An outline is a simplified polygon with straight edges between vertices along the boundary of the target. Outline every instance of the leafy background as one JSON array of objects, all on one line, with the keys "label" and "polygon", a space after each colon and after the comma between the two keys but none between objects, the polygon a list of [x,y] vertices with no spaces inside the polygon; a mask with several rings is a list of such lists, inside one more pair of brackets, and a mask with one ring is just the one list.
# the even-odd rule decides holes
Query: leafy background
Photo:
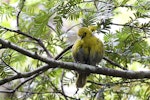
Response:
[{"label": "leafy background", "polygon": [[[50,52],[50,56],[55,57],[74,42],[77,38],[76,33],[79,28],[83,26],[97,25],[98,29],[93,33],[103,41],[106,49],[105,56],[110,59],[114,62],[124,67],[124,69],[136,71],[144,70],[145,71],[150,69],[150,7],[150,0],[0,0],[0,37],[28,50],[47,57],[47,54],[40,44],[35,40],[19,34],[15,32],[9,31],[3,28],[4,27],[14,30],[19,30],[23,32],[28,34],[34,38],[39,39],[42,41],[46,49]],[[76,73],[73,71],[61,69],[57,68],[58,69],[49,69],[49,70],[27,82],[20,87],[12,94],[8,93],[0,93],[0,96],[5,100],[95,100],[150,100],[150,79],[127,79],[95,74],[89,76],[87,82],[86,86],[82,89],[77,90],[75,86],[76,77]],[[0,52],[1,61],[0,64],[0,80],[5,78],[16,74],[11,68],[15,69],[18,72],[28,72],[33,70],[45,64],[38,60],[32,59],[13,50],[9,49],[1,49]],[[15,80],[0,87],[0,91],[13,90],[20,83],[26,79],[22,78],[23,79]],[[58,59],[62,61],[73,62],[71,51],[72,50],[68,50]],[[101,67],[106,67],[116,69],[122,69],[111,64],[104,60],[98,65]]]}]

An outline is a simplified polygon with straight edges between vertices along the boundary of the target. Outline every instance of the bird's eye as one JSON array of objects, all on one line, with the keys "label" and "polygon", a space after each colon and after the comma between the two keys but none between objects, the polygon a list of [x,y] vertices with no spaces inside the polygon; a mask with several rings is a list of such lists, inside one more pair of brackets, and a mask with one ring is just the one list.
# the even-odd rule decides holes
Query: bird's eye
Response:
[{"label": "bird's eye", "polygon": [[84,36],[88,33],[84,32]]}]

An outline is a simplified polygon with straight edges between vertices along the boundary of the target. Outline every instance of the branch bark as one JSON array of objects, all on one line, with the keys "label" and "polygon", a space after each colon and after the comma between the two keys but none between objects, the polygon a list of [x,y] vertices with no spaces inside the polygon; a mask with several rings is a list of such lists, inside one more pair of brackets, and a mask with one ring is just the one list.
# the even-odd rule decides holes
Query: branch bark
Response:
[{"label": "branch bark", "polygon": [[108,76],[119,77],[130,79],[136,79],[149,78],[150,80],[150,71],[138,71],[122,70],[116,70],[108,68],[101,68],[89,65],[77,63],[67,62],[58,61],[53,59],[50,59],[46,57],[43,57],[35,53],[29,51],[20,47],[19,47],[16,45],[12,43],[11,43],[8,41],[1,39],[0,40],[0,45],[1,43],[3,47],[12,49],[19,52],[20,53],[29,57],[34,58],[32,59],[37,59],[41,61],[46,63],[47,64],[34,70],[33,71],[19,74],[6,78],[2,80],[0,80],[0,85],[4,84],[13,80],[21,78],[26,78],[31,76],[42,71],[43,72],[49,69],[50,68],[60,68],[72,70],[79,71],[90,72],[90,73],[106,75]]}]

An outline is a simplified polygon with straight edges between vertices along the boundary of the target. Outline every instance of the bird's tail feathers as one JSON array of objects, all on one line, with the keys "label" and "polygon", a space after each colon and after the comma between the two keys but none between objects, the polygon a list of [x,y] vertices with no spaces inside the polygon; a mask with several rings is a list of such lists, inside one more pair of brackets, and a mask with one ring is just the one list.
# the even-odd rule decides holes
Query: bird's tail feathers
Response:
[{"label": "bird's tail feathers", "polygon": [[82,88],[86,83],[86,79],[88,75],[84,73],[79,73],[76,83],[77,88]]}]

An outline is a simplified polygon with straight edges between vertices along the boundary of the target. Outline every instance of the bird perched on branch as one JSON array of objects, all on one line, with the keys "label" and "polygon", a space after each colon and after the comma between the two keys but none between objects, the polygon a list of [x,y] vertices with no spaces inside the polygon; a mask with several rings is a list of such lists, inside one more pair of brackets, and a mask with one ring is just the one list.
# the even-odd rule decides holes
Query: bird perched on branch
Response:
[{"label": "bird perched on branch", "polygon": [[[103,57],[104,53],[104,47],[102,41],[101,41],[93,35],[91,30],[90,29],[86,27],[81,27],[83,28],[80,28],[78,32],[78,36],[81,38],[77,40],[74,44],[72,48],[72,53],[75,61],[80,63],[87,64],[95,66],[96,64],[100,62]],[[86,80],[87,76],[91,73],[85,72],[78,72],[78,77],[76,83],[77,88],[81,88],[86,84]]]}]

